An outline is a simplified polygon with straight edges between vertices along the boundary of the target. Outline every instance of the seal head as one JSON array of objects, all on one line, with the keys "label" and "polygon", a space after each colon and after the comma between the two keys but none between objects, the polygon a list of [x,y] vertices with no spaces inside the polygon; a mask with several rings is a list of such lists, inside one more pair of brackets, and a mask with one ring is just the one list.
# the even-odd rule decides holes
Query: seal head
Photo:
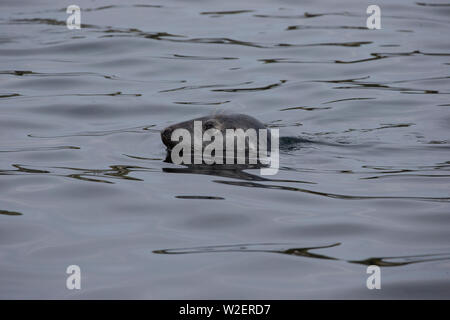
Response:
[{"label": "seal head", "polygon": [[[254,129],[257,134],[259,129],[267,129],[265,125],[258,120],[250,116],[243,114],[220,114],[216,115],[206,116],[182,122],[169,126],[161,131],[161,137],[162,141],[166,146],[169,151],[179,142],[177,141],[172,141],[171,138],[172,134],[175,130],[180,128],[188,130],[193,137],[194,133],[194,121],[202,121],[202,133],[209,129],[218,129],[223,135],[225,137],[227,129],[232,129],[234,130],[241,129],[245,131],[249,129]],[[266,136],[268,137],[267,148],[270,149],[270,133]]]}]

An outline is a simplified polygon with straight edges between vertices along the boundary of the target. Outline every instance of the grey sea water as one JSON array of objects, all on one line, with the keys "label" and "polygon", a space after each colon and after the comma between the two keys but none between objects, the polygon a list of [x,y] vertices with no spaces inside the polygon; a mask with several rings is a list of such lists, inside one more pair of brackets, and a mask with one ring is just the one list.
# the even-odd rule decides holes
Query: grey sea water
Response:
[{"label": "grey sea water", "polygon": [[[292,0],[202,1],[98,1],[0,0],[0,298],[125,298],[207,299],[400,298],[450,298],[450,41],[450,3],[443,1],[376,1],[381,9],[381,30],[366,29],[367,8],[373,1],[296,1]],[[258,170],[230,171],[194,170],[164,162],[166,153],[157,130],[183,120],[223,111],[246,113],[281,131],[280,136],[311,140],[281,150],[279,174],[261,177]],[[66,267],[78,264],[82,273],[81,290],[66,289]],[[66,26],[68,4],[80,5],[82,30],[69,30]],[[367,265],[381,266],[381,290],[367,290]]]}]

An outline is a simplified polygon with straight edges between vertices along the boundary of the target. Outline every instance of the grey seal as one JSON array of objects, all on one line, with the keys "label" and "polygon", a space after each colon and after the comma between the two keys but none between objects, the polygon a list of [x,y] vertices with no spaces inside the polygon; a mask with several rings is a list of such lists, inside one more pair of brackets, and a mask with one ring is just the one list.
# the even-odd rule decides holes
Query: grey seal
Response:
[{"label": "grey seal", "polygon": [[[161,131],[161,139],[169,151],[179,142],[171,140],[172,133],[177,129],[185,129],[189,131],[192,137],[194,134],[194,121],[202,121],[202,132],[213,128],[217,129],[225,136],[227,129],[242,129],[245,131],[249,129],[254,129],[257,133],[259,129],[267,129],[267,127],[260,121],[246,114],[212,114],[214,115],[205,116],[181,122],[167,127]],[[269,131],[267,137],[268,139],[267,144],[267,148],[270,149],[270,133]]]}]

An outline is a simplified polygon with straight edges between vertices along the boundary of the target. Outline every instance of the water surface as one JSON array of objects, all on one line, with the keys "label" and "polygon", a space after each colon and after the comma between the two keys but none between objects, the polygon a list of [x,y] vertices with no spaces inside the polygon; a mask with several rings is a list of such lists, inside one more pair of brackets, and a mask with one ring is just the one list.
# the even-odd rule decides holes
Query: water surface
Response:
[{"label": "water surface", "polygon": [[[450,44],[448,40],[450,8],[447,2],[377,1],[382,11],[381,30],[366,29],[368,1],[204,1],[76,1],[82,10],[82,30],[67,30],[65,4],[58,1],[6,1],[0,4],[0,298],[237,298],[450,298],[450,109]],[[170,124],[215,112],[246,112],[280,131],[286,139],[303,138],[312,142],[290,143],[281,150],[279,174],[260,177],[259,170],[228,171],[196,170],[164,162],[166,153],[157,131]],[[82,290],[66,290],[66,267],[73,264],[81,266]],[[381,266],[382,290],[366,289],[367,265]]]}]

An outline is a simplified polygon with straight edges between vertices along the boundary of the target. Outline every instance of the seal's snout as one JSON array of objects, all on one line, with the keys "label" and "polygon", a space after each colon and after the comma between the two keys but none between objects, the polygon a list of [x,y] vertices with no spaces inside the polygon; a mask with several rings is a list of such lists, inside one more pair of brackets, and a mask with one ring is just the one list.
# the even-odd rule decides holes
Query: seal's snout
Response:
[{"label": "seal's snout", "polygon": [[171,139],[171,135],[172,131],[169,126],[168,128],[163,129],[161,132],[161,138],[164,144],[168,147],[170,146]]}]

